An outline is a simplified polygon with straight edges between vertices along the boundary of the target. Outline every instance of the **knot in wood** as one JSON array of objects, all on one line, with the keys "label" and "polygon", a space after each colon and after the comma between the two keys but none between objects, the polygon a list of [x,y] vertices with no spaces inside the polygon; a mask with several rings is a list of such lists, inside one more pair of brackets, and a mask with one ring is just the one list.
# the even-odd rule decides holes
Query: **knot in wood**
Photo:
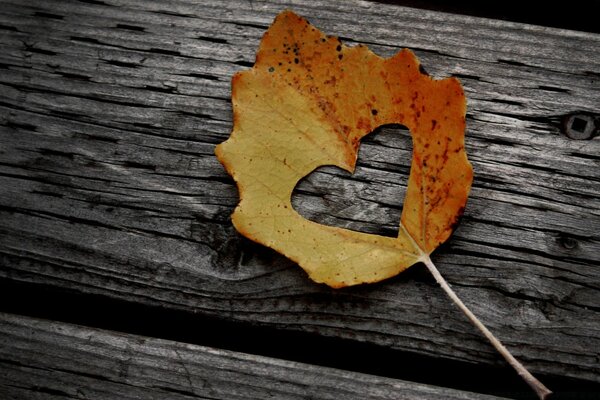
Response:
[{"label": "knot in wood", "polygon": [[565,116],[563,123],[563,133],[572,140],[587,140],[597,136],[600,132],[600,116],[595,116],[591,114],[583,113],[578,113]]}]

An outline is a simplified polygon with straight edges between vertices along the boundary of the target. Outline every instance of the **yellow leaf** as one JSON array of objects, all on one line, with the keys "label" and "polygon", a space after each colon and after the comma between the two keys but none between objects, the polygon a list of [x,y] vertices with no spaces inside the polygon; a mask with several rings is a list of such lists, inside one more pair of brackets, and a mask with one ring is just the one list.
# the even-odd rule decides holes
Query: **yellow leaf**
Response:
[{"label": "yellow leaf", "polygon": [[[449,237],[466,203],[473,176],[464,148],[466,100],[460,83],[454,78],[435,80],[420,71],[419,62],[410,50],[405,49],[388,59],[380,58],[364,46],[347,47],[334,37],[328,37],[294,13],[287,11],[280,14],[263,37],[253,69],[235,74],[232,87],[234,126],[230,138],[217,147],[216,154],[238,186],[241,201],[231,217],[236,228],[244,236],[274,249],[298,263],[313,280],[337,287],[373,282],[394,276],[417,262],[423,262],[450,298],[543,400],[552,393],[525,369],[459,299],[428,256]],[[305,219],[292,208],[291,195],[298,181],[318,167],[324,165],[335,165],[352,172],[355,166],[360,139],[379,126],[392,123],[403,124],[410,129],[413,142],[411,169],[397,239],[322,225]]]},{"label": "yellow leaf", "polygon": [[[419,63],[413,53],[406,49],[387,59],[380,58],[364,46],[346,47],[337,38],[326,36],[296,14],[287,11],[280,14],[264,35],[253,69],[235,74],[233,80],[232,99],[234,111],[234,127],[229,139],[217,147],[216,154],[237,183],[241,200],[232,217],[236,229],[246,237],[272,248],[298,263],[313,280],[337,287],[377,281],[393,276],[421,260],[449,237],[465,205],[473,176],[464,148],[466,102],[460,83],[454,78],[436,80],[420,72]],[[318,167],[324,165],[335,165],[352,172],[355,165],[360,139],[378,126],[392,123],[403,124],[410,129],[413,141],[413,156],[398,238],[391,238],[322,225],[305,219],[292,208],[291,195],[298,181]]]}]

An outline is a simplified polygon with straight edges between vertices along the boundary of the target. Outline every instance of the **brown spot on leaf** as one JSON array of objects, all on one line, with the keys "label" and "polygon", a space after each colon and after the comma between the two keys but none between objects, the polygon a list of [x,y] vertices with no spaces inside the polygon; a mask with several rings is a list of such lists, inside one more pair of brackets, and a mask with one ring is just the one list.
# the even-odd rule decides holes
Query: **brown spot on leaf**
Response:
[{"label": "brown spot on leaf", "polygon": [[453,219],[450,224],[449,229],[452,231],[454,231],[459,224],[460,220],[462,217],[464,213],[464,206],[459,208],[458,208]]},{"label": "brown spot on leaf", "polygon": [[356,125],[356,128],[362,130],[370,130],[371,128],[371,124],[369,119],[362,117],[360,117]]}]

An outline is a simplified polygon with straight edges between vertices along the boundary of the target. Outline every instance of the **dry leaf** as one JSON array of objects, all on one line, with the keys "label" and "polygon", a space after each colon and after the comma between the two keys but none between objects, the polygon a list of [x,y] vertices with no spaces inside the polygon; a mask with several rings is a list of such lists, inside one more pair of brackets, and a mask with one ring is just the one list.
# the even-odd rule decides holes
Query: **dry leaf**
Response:
[{"label": "dry leaf", "polygon": [[[338,287],[377,281],[393,276],[422,259],[448,238],[465,205],[473,176],[464,148],[464,135],[466,102],[460,83],[454,78],[435,80],[420,71],[419,62],[411,51],[405,49],[389,59],[382,59],[363,46],[347,47],[334,37],[327,37],[302,18],[291,12],[283,12],[264,35],[253,69],[234,75],[233,83],[234,128],[230,138],[217,147],[217,156],[237,182],[241,200],[233,215],[234,226],[245,236],[274,249],[298,263],[315,281]],[[398,238],[383,237],[314,223],[299,215],[291,206],[291,195],[298,181],[318,167],[324,165],[335,165],[352,172],[355,166],[360,139],[379,126],[392,123],[403,124],[410,129],[413,140],[413,157]]]},{"label": "dry leaf", "polygon": [[[449,237],[466,203],[473,176],[464,148],[466,102],[460,83],[454,78],[436,80],[421,72],[419,62],[411,51],[406,49],[387,59],[379,57],[363,46],[347,47],[334,37],[327,37],[302,18],[289,11],[280,14],[263,37],[254,68],[234,75],[232,96],[235,125],[229,139],[217,147],[216,154],[238,185],[241,200],[232,217],[236,229],[245,236],[274,249],[298,263],[313,280],[337,287],[378,281],[395,275],[417,262],[423,262],[451,299],[536,392],[541,399],[552,393],[525,369],[462,302],[446,282],[430,259],[429,254]],[[352,172],[355,166],[360,139],[378,126],[397,122],[409,127],[413,140],[413,156],[398,238],[390,238],[317,224],[302,217],[291,207],[291,195],[298,181],[318,167],[324,165],[336,165]]]}]

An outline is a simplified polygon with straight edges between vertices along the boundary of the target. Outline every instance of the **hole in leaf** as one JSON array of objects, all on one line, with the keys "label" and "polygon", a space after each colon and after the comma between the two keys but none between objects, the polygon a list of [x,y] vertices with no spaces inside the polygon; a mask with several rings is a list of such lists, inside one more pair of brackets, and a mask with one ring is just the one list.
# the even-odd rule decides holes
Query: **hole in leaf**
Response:
[{"label": "hole in leaf", "polygon": [[404,198],[410,169],[412,154],[412,141],[408,128],[398,124],[388,124],[377,128],[361,140],[355,172],[351,174],[335,166],[321,166],[299,181],[292,195],[292,204],[295,210],[307,219],[320,224],[344,228],[366,233],[392,237],[397,237]]}]

